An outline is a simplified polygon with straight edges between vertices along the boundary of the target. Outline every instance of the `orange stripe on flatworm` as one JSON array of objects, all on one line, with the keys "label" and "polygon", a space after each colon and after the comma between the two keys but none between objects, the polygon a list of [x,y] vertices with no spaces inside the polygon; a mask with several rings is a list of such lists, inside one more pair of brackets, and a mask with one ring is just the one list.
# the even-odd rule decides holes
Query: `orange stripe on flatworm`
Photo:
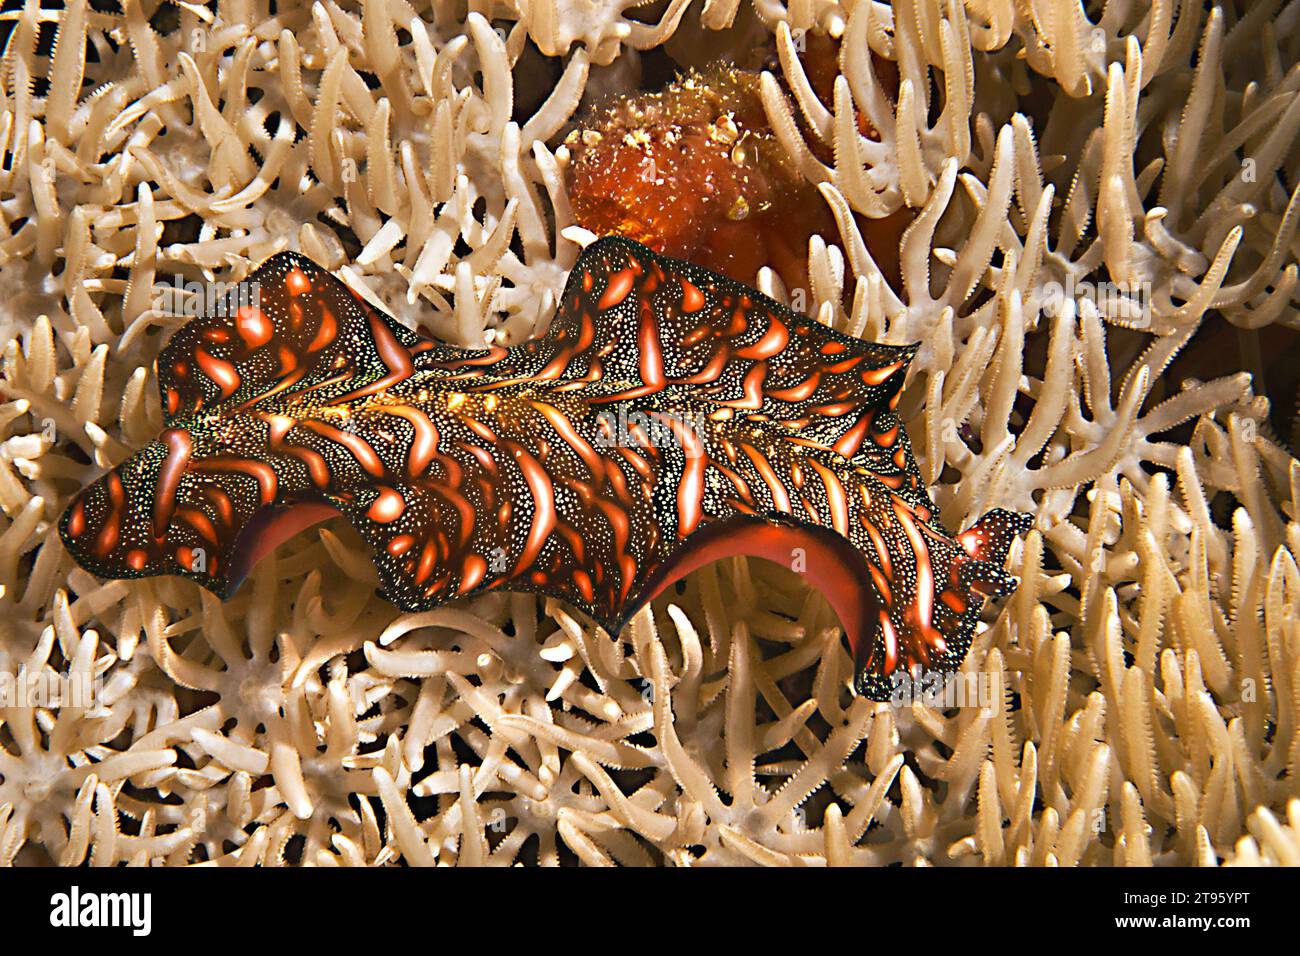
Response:
[{"label": "orange stripe on flatworm", "polygon": [[587,602],[592,602],[594,598],[594,590],[590,576],[584,570],[578,569],[571,574],[578,591]]},{"label": "orange stripe on flatworm", "polygon": [[748,445],[741,445],[742,449],[749,458],[767,486],[773,499],[773,504],[776,509],[790,514],[791,510],[788,493],[778,478],[769,461],[762,453]]},{"label": "orange stripe on flatworm", "polygon": [[940,593],[940,600],[955,613],[960,614],[966,610],[966,604],[956,592],[945,590]]},{"label": "orange stripe on flatworm", "polygon": [[155,491],[153,514],[153,532],[156,537],[160,537],[165,533],[176,503],[176,497],[181,479],[187,468],[192,450],[192,437],[185,429],[168,428],[159,437],[168,447],[168,454],[159,470]]},{"label": "orange stripe on flatworm", "polygon": [[389,523],[398,519],[406,511],[406,503],[402,495],[392,488],[384,486],[378,489],[377,497],[367,510],[367,516],[372,520],[378,523]]},{"label": "orange stripe on flatworm", "polygon": [[531,494],[533,506],[531,525],[516,568],[520,571],[534,562],[555,526],[556,520],[554,493],[550,477],[541,465],[526,449],[514,442],[508,443]]},{"label": "orange stripe on flatworm", "polygon": [[414,584],[421,584],[430,576],[435,566],[437,557],[433,541],[429,539],[422,548],[414,574]]},{"label": "orange stripe on flatworm", "polygon": [[747,503],[752,506],[754,501],[747,482],[738,474],[720,463],[715,461],[709,463],[715,468],[731,483],[736,490]]},{"label": "orange stripe on flatworm", "polygon": [[885,648],[885,661],[883,671],[886,674],[892,673],[898,662],[898,637],[892,622],[886,612],[882,610],[880,614],[881,631]]},{"label": "orange stripe on flatworm", "polygon": [[506,357],[508,353],[504,347],[493,345],[483,350],[481,354],[476,354],[471,357],[438,363],[438,367],[450,370],[468,366],[488,366],[496,364]]},{"label": "orange stripe on flatworm", "polygon": [[869,385],[878,385],[883,383],[896,372],[903,367],[902,362],[896,362],[878,369],[865,370],[862,374],[862,380]]},{"label": "orange stripe on flatworm", "polygon": [[348,433],[316,421],[303,421],[302,426],[340,445],[349,451],[356,462],[363,470],[375,477],[383,477],[384,467],[381,460],[371,446],[360,436]]},{"label": "orange stripe on flatworm", "polygon": [[573,553],[574,560],[580,565],[585,563],[585,543],[578,531],[571,526],[563,522],[557,522],[557,529],[569,545]]},{"label": "orange stripe on flatworm", "polygon": [[813,414],[828,417],[840,417],[852,411],[859,406],[856,402],[845,401],[818,406],[811,410]]},{"label": "orange stripe on flatworm", "polygon": [[271,414],[265,417],[269,431],[269,444],[274,449],[278,449],[287,433],[292,429],[295,423],[293,419],[287,416]]},{"label": "orange stripe on flatworm", "polygon": [[418,477],[425,473],[437,453],[440,439],[439,432],[425,413],[417,407],[406,405],[377,406],[381,413],[405,419],[413,428],[413,440],[407,455],[407,464],[408,474],[412,477]]},{"label": "orange stripe on flatworm", "polygon": [[283,438],[296,422],[285,416],[273,415],[267,417],[270,427],[270,445],[273,450],[282,451],[300,460],[306,468],[313,483],[318,487],[323,488],[328,486],[331,477],[328,466],[323,456],[314,450],[298,445],[284,445]]},{"label": "orange stripe on flatworm", "polygon": [[634,557],[625,553],[620,560],[621,583],[619,597],[620,601],[626,600],[628,594],[635,580],[638,565]]},{"label": "orange stripe on flatworm", "polygon": [[[650,465],[643,456],[631,449],[623,447],[620,447],[615,450],[643,477],[649,479],[653,473]],[[611,469],[608,474],[612,478],[616,472]]]},{"label": "orange stripe on flatworm", "polygon": [[460,446],[470,452],[476,459],[488,475],[493,476],[497,475],[497,467],[495,461],[487,450],[477,445],[461,442]]},{"label": "orange stripe on flatworm", "polygon": [[[468,541],[474,529],[476,514],[474,507],[465,496],[449,484],[438,484],[434,490],[455,508],[460,518],[460,527],[458,536],[460,545],[464,546]],[[459,478],[455,478],[455,483],[459,483]]]},{"label": "orange stripe on flatworm", "polygon": [[133,549],[127,553],[125,561],[127,565],[135,571],[139,571],[143,570],[147,563],[148,556],[146,552],[140,549]]},{"label": "orange stripe on flatworm", "polygon": [[829,374],[839,374],[848,371],[863,361],[864,357],[860,355],[856,356],[850,356],[838,362],[823,366],[823,371]]},{"label": "orange stripe on flatworm", "polygon": [[582,278],[582,286],[584,291],[590,292],[594,284],[594,280],[591,272],[589,270],[584,272]]},{"label": "orange stripe on flatworm", "polygon": [[849,458],[856,454],[861,446],[867,431],[874,420],[874,412],[867,412],[859,418],[858,422],[841,436],[832,446],[834,451],[844,457]]},{"label": "orange stripe on flatworm", "polygon": [[713,382],[720,378],[726,366],[729,356],[729,349],[724,346],[719,348],[701,371],[688,377],[673,379],[674,384],[703,384]]},{"label": "orange stripe on flatworm", "polygon": [[633,388],[591,399],[592,404],[608,404],[620,401],[625,401],[656,393],[662,389],[662,385],[641,385]]},{"label": "orange stripe on flatworm", "polygon": [[466,418],[462,422],[465,426],[486,442],[494,444],[497,440],[497,436],[487,425],[474,419]]},{"label": "orange stripe on flatworm", "polygon": [[892,447],[898,436],[898,426],[894,426],[876,435],[876,443],[886,448]]},{"label": "orange stripe on flatworm", "polygon": [[906,508],[895,500],[893,507],[913,552],[916,590],[912,608],[917,618],[924,641],[917,648],[928,664],[930,647],[942,653],[944,648],[942,637],[933,626],[934,576],[929,549]]},{"label": "orange stripe on flatworm", "polygon": [[294,371],[298,366],[298,359],[294,352],[284,346],[280,346],[277,353],[280,363],[279,376],[283,377]]},{"label": "orange stripe on flatworm", "polygon": [[887,546],[874,524],[864,519],[863,524],[876,552],[885,575],[892,577],[892,564]]},{"label": "orange stripe on flatworm", "polygon": [[317,351],[331,343],[337,335],[337,323],[333,314],[329,309],[322,307],[321,312],[321,320],[316,335],[306,349],[309,353]]},{"label": "orange stripe on flatworm", "polygon": [[580,352],[585,350],[591,345],[594,340],[595,334],[595,325],[590,315],[584,311],[581,317],[580,331],[578,341],[575,347]]},{"label": "orange stripe on flatworm", "polygon": [[310,281],[304,272],[299,268],[295,267],[288,272],[285,277],[285,286],[292,295],[300,295],[305,293],[310,290],[311,285]]},{"label": "orange stripe on flatworm", "polygon": [[605,310],[617,305],[624,300],[632,288],[635,276],[631,269],[624,269],[611,276],[605,290],[597,304],[598,309]]},{"label": "orange stripe on flatworm", "polygon": [[767,359],[781,352],[789,341],[788,329],[774,314],[770,319],[768,328],[759,340],[752,345],[740,350],[736,353],[739,358],[756,360]]},{"label": "orange stripe on flatworm", "polygon": [[820,350],[822,354],[829,355],[833,355],[842,353],[846,347],[842,342],[832,341],[823,345]]},{"label": "orange stripe on flatworm", "polygon": [[824,484],[832,518],[832,525],[839,534],[847,536],[848,532],[848,517],[846,496],[844,486],[835,474],[817,461],[809,459],[809,463],[818,474]]},{"label": "orange stripe on flatworm", "polygon": [[528,402],[539,412],[567,444],[580,458],[594,477],[598,477],[604,471],[603,460],[589,443],[577,432],[572,423],[560,410],[546,403],[535,401]]},{"label": "orange stripe on flatworm", "polygon": [[220,388],[223,398],[228,397],[236,391],[240,384],[240,377],[234,366],[229,362],[215,357],[202,349],[196,349],[194,353],[196,361],[204,374]]},{"label": "orange stripe on flatworm", "polygon": [[681,285],[683,294],[682,307],[683,311],[688,312],[695,312],[702,308],[705,304],[705,298],[699,289],[693,284],[687,280],[683,279]]},{"label": "orange stripe on flatworm", "polygon": [[630,521],[626,512],[615,504],[607,501],[598,499],[595,503],[598,508],[607,519],[614,537],[614,549],[616,553],[621,555],[628,542],[630,531]]},{"label": "orange stripe on flatworm", "polygon": [[261,504],[270,504],[275,498],[278,485],[278,479],[273,469],[265,463],[249,459],[230,457],[202,459],[195,462],[195,470],[225,472],[236,472],[252,477],[258,482]]},{"label": "orange stripe on flatworm", "polygon": [[468,555],[464,561],[459,592],[464,593],[470,591],[482,581],[487,571],[487,563],[480,555]]},{"label": "orange stripe on flatworm", "polygon": [[639,364],[642,380],[646,386],[655,389],[662,388],[665,384],[664,366],[658,331],[659,324],[647,299],[643,304],[638,336]]},{"label": "orange stripe on flatworm", "polygon": [[703,502],[705,490],[705,471],[707,463],[707,452],[699,436],[693,428],[670,416],[664,416],[658,413],[651,413],[671,430],[677,438],[686,457],[686,462],[680,477],[677,491],[678,535],[684,538],[696,529],[703,517]]},{"label": "orange stripe on flatworm", "polygon": [[415,538],[410,534],[402,534],[393,538],[388,544],[386,549],[390,555],[397,557],[403,554],[411,548],[415,542]]},{"label": "orange stripe on flatworm", "polygon": [[269,341],[273,333],[272,324],[260,308],[245,305],[239,308],[236,314],[236,327],[240,336],[249,348],[257,348]]},{"label": "orange stripe on flatworm", "polygon": [[170,387],[167,391],[167,409],[169,413],[175,413],[178,409],[180,405],[180,397],[177,391]]},{"label": "orange stripe on flatworm", "polygon": [[215,545],[218,541],[218,536],[215,528],[209,518],[199,510],[191,508],[182,508],[177,511],[177,517],[183,521],[196,531],[208,542]]},{"label": "orange stripe on flatworm", "polygon": [[768,397],[779,400],[792,402],[805,400],[811,396],[818,386],[821,375],[820,371],[814,371],[809,377],[793,386],[784,389],[768,390],[766,393]]},{"label": "orange stripe on flatworm", "polygon": [[120,537],[121,512],[125,504],[125,493],[118,474],[110,473],[107,479],[107,483],[110,502],[110,509],[96,539],[95,552],[99,558],[104,559],[117,547]]},{"label": "orange stripe on flatworm", "polygon": [[764,398],[762,387],[768,370],[765,362],[758,362],[746,374],[742,382],[743,398],[719,403],[735,408],[750,410],[757,410],[763,406]]},{"label": "orange stripe on flatworm", "polygon": [[887,605],[892,605],[892,592],[887,581],[881,572],[873,565],[869,564],[868,567],[870,575],[883,601]]},{"label": "orange stripe on flatworm", "polygon": [[228,526],[232,523],[234,516],[233,505],[228,495],[221,489],[209,486],[203,489],[203,494],[215,507],[222,522]]},{"label": "orange stripe on flatworm", "polygon": [[78,501],[71,511],[67,525],[67,530],[69,535],[74,538],[78,537],[84,532],[86,523],[84,501]]}]

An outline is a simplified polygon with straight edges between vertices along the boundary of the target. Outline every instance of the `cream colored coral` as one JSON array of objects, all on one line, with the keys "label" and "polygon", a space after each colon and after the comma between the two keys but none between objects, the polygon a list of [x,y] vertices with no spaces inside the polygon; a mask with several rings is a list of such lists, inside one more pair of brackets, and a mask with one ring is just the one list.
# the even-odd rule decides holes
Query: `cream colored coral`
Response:
[{"label": "cream colored coral", "polygon": [[[442,0],[419,12],[391,0],[283,4],[160,5],[130,0],[117,15],[71,0],[63,12],[23,6],[0,73],[0,325],[8,343],[0,372],[0,668],[11,674],[92,673],[103,685],[94,707],[0,709],[0,862],[275,864],[557,864],[1294,864],[1300,860],[1300,465],[1271,433],[1253,368],[1228,362],[1211,381],[1169,382],[1167,370],[1200,331],[1231,322],[1248,342],[1266,325],[1297,329],[1297,159],[1296,5],[1213,8],[1186,0],[1110,5],[1096,24],[1071,0],[899,0],[668,3],[649,17],[624,0],[517,0],[462,18]],[[408,616],[381,600],[361,541],[341,522],[285,544],[226,605],[180,579],[98,583],[62,553],[52,523],[76,487],[150,438],[162,424],[151,363],[165,334],[184,322],[194,294],[159,277],[235,281],[280,248],[302,249],[399,317],[461,344],[522,340],[543,328],[581,241],[564,194],[562,133],[587,93],[639,77],[638,51],[663,46],[689,58],[722,29],[770,33],[783,75],[763,77],[764,104],[778,136],[837,217],[839,243],[811,242],[809,308],[824,321],[874,340],[923,342],[902,410],[946,525],[964,525],[994,505],[1035,513],[1036,525],[1010,559],[1023,582],[978,635],[961,678],[995,688],[985,706],[892,708],[849,695],[850,661],[826,602],[781,568],[735,558],[703,570],[612,640],[554,603],[500,594]],[[901,247],[902,287],[889,287],[860,224],[907,207],[916,214]],[[818,100],[798,55],[807,29],[843,38],[832,102]],[[867,50],[899,64],[899,98],[886,97]],[[1100,278],[1120,292],[1100,299],[1076,291]],[[791,293],[766,269],[754,280],[777,297]],[[58,23],[53,50],[38,46],[43,21]]]}]

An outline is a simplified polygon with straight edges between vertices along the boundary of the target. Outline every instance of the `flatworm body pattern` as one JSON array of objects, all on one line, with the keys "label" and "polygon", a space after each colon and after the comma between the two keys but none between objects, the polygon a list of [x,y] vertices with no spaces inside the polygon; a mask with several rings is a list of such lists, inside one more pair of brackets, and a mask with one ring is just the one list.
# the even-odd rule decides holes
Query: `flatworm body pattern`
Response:
[{"label": "flatworm body pattern", "polygon": [[841,334],[733,281],[618,237],[588,246],[570,276],[556,317],[546,335],[521,345],[466,351],[422,338],[371,307],[338,279],[296,253],[268,259],[223,308],[178,330],[159,357],[157,369],[167,426],[157,439],[77,495],[59,521],[62,540],[79,564],[105,578],[179,574],[227,597],[261,555],[293,533],[340,512],[370,544],[386,595],[402,609],[417,610],[491,589],[532,591],[563,598],[616,634],[636,610],[690,570],[729,554],[759,555],[802,571],[835,606],[855,657],[859,693],[888,700],[894,676],[954,670],[967,652],[981,603],[1016,586],[1002,566],[1012,539],[1029,527],[1027,517],[996,509],[954,538],[938,522],[895,409],[914,348],[867,343]]}]

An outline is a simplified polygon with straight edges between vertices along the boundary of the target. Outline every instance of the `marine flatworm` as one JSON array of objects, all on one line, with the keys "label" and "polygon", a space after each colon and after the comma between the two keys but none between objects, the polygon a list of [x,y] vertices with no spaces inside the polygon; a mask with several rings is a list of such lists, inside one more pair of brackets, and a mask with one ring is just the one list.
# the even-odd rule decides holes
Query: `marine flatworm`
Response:
[{"label": "marine flatworm", "polygon": [[614,634],[643,605],[691,570],[726,555],[751,554],[802,569],[838,612],[857,664],[856,688],[874,700],[888,699],[894,675],[954,670],[965,656],[982,602],[1016,586],[1002,566],[1013,537],[1028,527],[1028,517],[996,509],[955,537],[939,524],[895,409],[914,347],[876,344],[845,336],[725,277],[612,236],[588,246],[570,276],[557,314],[546,335],[518,346],[463,350],[422,338],[374,309],[336,278],[299,254],[283,253],[264,263],[225,307],[178,330],[157,361],[166,426],[158,438],[77,495],[60,520],[61,537],[78,563],[105,578],[179,573],[227,597],[261,555],[301,529],[341,512],[371,545],[383,588],[394,604],[411,611],[492,589],[532,591],[566,599]]}]

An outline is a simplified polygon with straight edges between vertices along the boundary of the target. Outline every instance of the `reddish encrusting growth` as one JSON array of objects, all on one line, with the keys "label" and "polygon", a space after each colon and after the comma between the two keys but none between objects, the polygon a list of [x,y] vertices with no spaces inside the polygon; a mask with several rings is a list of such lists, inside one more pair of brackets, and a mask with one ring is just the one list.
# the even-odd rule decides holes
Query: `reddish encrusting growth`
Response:
[{"label": "reddish encrusting growth", "polygon": [[161,437],[75,497],[59,525],[64,544],[83,566],[106,577],[183,574],[224,596],[230,594],[255,561],[287,536],[331,515],[344,514],[371,545],[386,595],[409,611],[491,589],[535,591],[568,600],[614,633],[647,601],[699,564],[730,554],[752,554],[805,571],[839,613],[859,668],[857,688],[877,700],[888,697],[894,674],[954,669],[965,655],[982,601],[1015,585],[1000,565],[1027,518],[996,510],[954,539],[938,524],[895,410],[913,348],[862,342],[842,335],[722,276],[617,237],[591,245],[579,258],[547,336],[518,346],[465,351],[424,340],[371,308],[334,277],[295,253],[275,256],[249,278],[260,293],[255,311],[224,309],[179,330],[158,359],[159,386],[169,404]]},{"label": "reddish encrusting growth", "polygon": [[813,231],[830,235],[835,223],[814,189],[802,181],[766,125],[756,73],[720,67],[703,74],[690,74],[658,92],[619,99],[565,139],[573,158],[566,170],[568,192],[576,223],[598,234],[615,234],[634,239],[663,254],[686,259],[743,281],[751,281],[761,265],[770,264],[792,285],[802,284],[806,243]]},{"label": "reddish encrusting growth", "polygon": [[[772,131],[761,101],[759,72],[718,65],[704,72],[688,74],[657,92],[622,98],[592,115],[565,139],[573,158],[565,171],[567,190],[576,223],[599,235],[623,235],[666,255],[689,260],[742,282],[751,283],[761,266],[771,265],[788,289],[807,288],[808,239],[817,234],[832,244],[841,242],[834,218],[818,190],[801,176]],[[858,217],[858,225],[885,277],[898,282],[898,243],[913,215],[905,209],[878,221]],[[809,36],[803,60],[812,86],[824,103],[830,104],[838,45],[827,37]],[[872,54],[872,61],[886,93],[893,96],[897,85],[896,67]],[[831,149],[813,147],[820,160],[833,165]],[[877,137],[864,116],[857,121],[863,135]]]}]

